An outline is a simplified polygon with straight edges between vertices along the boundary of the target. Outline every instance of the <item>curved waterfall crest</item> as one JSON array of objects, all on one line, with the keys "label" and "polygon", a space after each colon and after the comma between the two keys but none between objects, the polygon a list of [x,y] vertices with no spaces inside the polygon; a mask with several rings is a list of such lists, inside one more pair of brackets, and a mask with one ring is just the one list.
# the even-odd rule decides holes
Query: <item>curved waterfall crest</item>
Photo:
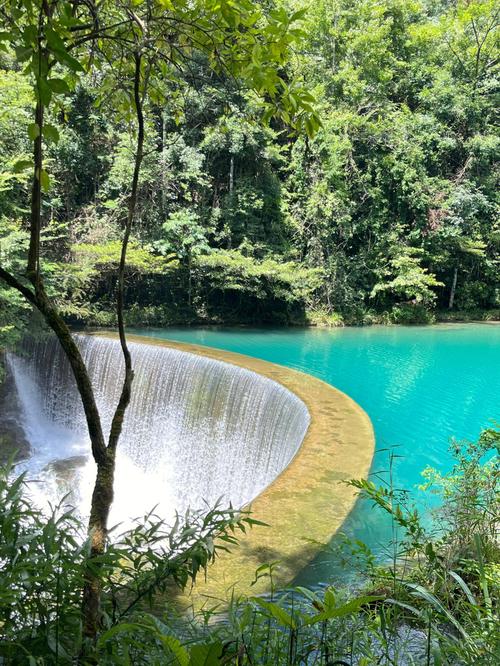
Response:
[{"label": "curved waterfall crest", "polygon": [[[212,504],[220,497],[238,507],[248,503],[273,481],[294,457],[306,433],[310,419],[307,407],[297,396],[277,382],[251,371],[220,361],[166,347],[130,342],[135,374],[132,399],[126,415],[117,458],[116,489],[111,521],[120,522],[141,515],[155,506],[160,515],[170,519],[175,511],[201,507],[205,501]],[[34,485],[40,498],[56,499],[68,491],[82,514],[86,514],[95,473],[82,406],[70,368],[57,340],[50,338],[43,342],[27,342],[22,356],[9,355],[8,362],[14,377],[22,409],[22,424],[32,448],[32,456],[24,464],[31,477],[41,482]],[[123,374],[121,350],[116,340],[97,336],[77,335],[76,340],[89,370],[106,433],[119,396]]]}]

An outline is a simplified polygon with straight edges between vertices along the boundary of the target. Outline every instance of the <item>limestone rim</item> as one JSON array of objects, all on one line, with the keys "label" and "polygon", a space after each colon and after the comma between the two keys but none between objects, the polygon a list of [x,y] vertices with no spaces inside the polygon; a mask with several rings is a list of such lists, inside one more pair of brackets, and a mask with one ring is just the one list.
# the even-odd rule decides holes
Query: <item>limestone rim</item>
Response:
[{"label": "limestone rim", "polygon": [[[344,393],[323,381],[305,373],[260,359],[229,351],[188,343],[129,334],[130,341],[167,347],[217,360],[250,370],[281,384],[304,402],[310,414],[310,424],[298,452],[284,470],[251,502],[252,517],[268,524],[268,528],[256,526],[240,541],[239,546],[230,553],[223,553],[209,570],[207,581],[199,580],[191,591],[180,598],[181,606],[193,605],[199,607],[208,599],[225,602],[233,595],[260,594],[268,591],[268,578],[261,578],[254,586],[255,570],[262,564],[278,560],[280,564],[275,572],[274,584],[284,588],[314,557],[320,548],[317,544],[328,543],[341,526],[355,504],[356,493],[341,482],[353,478],[366,478],[369,472],[375,447],[375,438],[370,418],[357,403]],[[95,330],[94,335],[117,337],[113,332]]]}]

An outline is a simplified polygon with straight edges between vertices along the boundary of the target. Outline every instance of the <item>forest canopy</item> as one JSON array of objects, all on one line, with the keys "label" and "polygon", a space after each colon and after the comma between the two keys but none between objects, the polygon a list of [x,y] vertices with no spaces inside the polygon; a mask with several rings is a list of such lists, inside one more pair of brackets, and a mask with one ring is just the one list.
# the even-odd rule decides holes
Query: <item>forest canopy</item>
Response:
[{"label": "forest canopy", "polygon": [[[270,3],[278,50],[282,26],[286,26],[287,54],[275,69],[287,90],[273,100],[270,73],[257,43],[249,59],[253,86],[241,86],[241,72],[214,68],[206,48],[193,48],[176,71],[159,58],[151,67],[151,84],[144,99],[145,125],[144,154],[138,187],[137,219],[131,232],[125,283],[126,319],[131,325],[209,322],[327,323],[412,322],[429,321],[440,311],[494,312],[499,307],[498,252],[500,243],[497,198],[499,140],[495,114],[498,103],[498,6],[494,1],[322,0],[308,5],[291,1]],[[59,77],[56,70],[72,61],[57,63],[44,97],[53,98],[44,127],[45,163],[43,174],[41,254],[47,289],[71,324],[109,325],[115,323],[114,294],[137,132],[123,80],[128,72],[113,71],[113,61],[99,63],[90,49],[87,59],[72,74]],[[26,262],[32,143],[38,130],[33,121],[34,94],[26,76],[22,42],[14,46],[8,18],[11,2],[4,7],[0,47],[0,247],[2,267],[15,272]],[[1,285],[0,336],[15,339],[30,316],[30,309],[15,292]],[[259,85],[270,89],[256,95]]]}]

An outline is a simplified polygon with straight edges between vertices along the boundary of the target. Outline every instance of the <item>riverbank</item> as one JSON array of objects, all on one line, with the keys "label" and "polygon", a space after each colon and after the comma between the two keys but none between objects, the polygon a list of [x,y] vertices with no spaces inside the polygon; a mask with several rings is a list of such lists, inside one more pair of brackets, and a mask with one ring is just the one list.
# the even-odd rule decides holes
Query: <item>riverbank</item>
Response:
[{"label": "riverbank", "polygon": [[[368,309],[359,309],[350,313],[328,312],[321,310],[310,310],[299,314],[295,313],[283,318],[282,312],[274,318],[270,317],[264,320],[259,318],[243,319],[222,313],[212,316],[201,315],[193,311],[178,309],[174,310],[162,305],[146,307],[132,305],[126,309],[125,318],[129,327],[210,326],[242,326],[299,327],[332,328],[349,326],[394,325],[419,325],[454,322],[463,323],[500,321],[500,309],[480,309],[455,311],[445,310],[428,310],[420,306],[396,306],[389,311],[378,312]],[[84,321],[77,322],[78,327],[107,328],[116,326],[116,316],[114,311],[92,311]]]}]

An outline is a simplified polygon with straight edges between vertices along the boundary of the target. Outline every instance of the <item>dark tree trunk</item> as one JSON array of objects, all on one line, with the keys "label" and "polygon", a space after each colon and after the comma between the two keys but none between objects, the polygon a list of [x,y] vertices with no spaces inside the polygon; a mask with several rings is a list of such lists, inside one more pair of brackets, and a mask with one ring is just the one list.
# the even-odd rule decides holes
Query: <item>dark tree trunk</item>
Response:
[{"label": "dark tree trunk", "polygon": [[89,522],[90,544],[90,561],[85,574],[85,580],[82,599],[83,633],[85,637],[94,640],[97,634],[100,624],[101,612],[100,606],[101,598],[101,579],[95,568],[95,564],[91,561],[104,553],[107,541],[107,525],[109,512],[113,499],[115,456],[108,450],[104,461],[97,464],[97,474],[92,496]]},{"label": "dark tree trunk", "polygon": [[455,266],[453,274],[452,284],[451,287],[449,300],[448,309],[453,309],[456,289],[458,272],[458,268],[459,267]]},{"label": "dark tree trunk", "polygon": [[[96,480],[92,497],[89,524],[89,532],[91,536],[91,557],[97,557],[103,553],[106,546],[108,518],[113,499],[114,477],[116,451],[123,424],[125,413],[130,401],[133,376],[131,355],[127,345],[123,310],[124,306],[124,284],[127,249],[137,204],[139,176],[143,157],[144,131],[144,121],[140,88],[141,80],[141,55],[137,51],[134,55],[135,66],[134,75],[134,101],[138,126],[137,142],[132,185],[128,206],[127,216],[122,244],[117,285],[117,311],[119,338],[125,365],[125,374],[119,401],[112,420],[106,451],[106,460],[98,464]],[[87,572],[83,596],[84,636],[94,639],[99,629],[101,588],[100,577],[91,562]]]},{"label": "dark tree trunk", "polygon": [[125,375],[119,402],[112,421],[107,446],[104,438],[101,421],[88,371],[69,329],[54,305],[47,296],[39,268],[40,250],[41,208],[42,133],[44,112],[43,106],[39,101],[35,110],[35,121],[39,128],[39,135],[35,141],[34,150],[35,167],[31,198],[30,241],[26,274],[33,287],[28,287],[0,266],[0,278],[9,286],[15,289],[40,311],[48,325],[56,335],[70,364],[84,408],[93,456],[97,465],[97,472],[90,511],[89,530],[91,557],[86,573],[82,601],[83,631],[85,637],[95,640],[100,624],[101,580],[93,559],[103,554],[106,546],[108,517],[113,498],[113,488],[116,450],[122,428],[125,412],[130,401],[133,373],[130,353],[127,347],[123,314],[124,280],[127,248],[136,209],[139,175],[143,157],[144,125],[140,87],[141,79],[141,57],[138,51],[135,56],[134,96],[138,125],[137,147],[131,193],[129,200],[118,275],[117,296],[117,308],[119,335],[125,366]]}]

